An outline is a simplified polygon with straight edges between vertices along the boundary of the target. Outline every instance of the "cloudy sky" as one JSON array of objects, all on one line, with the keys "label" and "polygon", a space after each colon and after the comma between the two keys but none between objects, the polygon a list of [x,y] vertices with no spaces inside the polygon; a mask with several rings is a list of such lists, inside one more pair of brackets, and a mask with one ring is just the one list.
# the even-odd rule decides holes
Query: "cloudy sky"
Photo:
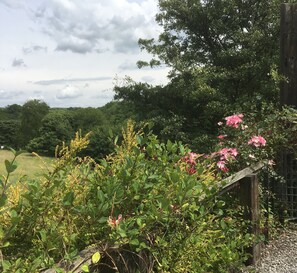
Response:
[{"label": "cloudy sky", "polygon": [[154,17],[157,11],[157,0],[16,0],[0,0],[0,107],[16,103],[20,105],[30,99],[42,99],[52,107],[99,107],[112,100],[113,96],[113,88],[115,81],[119,81],[127,75],[136,81],[143,81],[153,84],[161,84],[166,83],[167,69],[138,69],[135,63],[139,60],[150,60],[151,56],[139,49],[137,42],[139,38],[148,38],[157,37],[161,29],[155,24]]}]

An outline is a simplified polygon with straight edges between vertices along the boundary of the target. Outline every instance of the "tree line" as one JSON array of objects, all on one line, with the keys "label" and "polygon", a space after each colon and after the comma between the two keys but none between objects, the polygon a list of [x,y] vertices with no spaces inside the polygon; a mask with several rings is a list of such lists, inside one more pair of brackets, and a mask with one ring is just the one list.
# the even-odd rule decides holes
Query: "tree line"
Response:
[{"label": "tree line", "polygon": [[91,131],[90,144],[85,153],[95,158],[100,158],[109,153],[113,148],[111,137],[119,132],[125,120],[131,117],[130,110],[123,102],[111,102],[102,107],[96,108],[50,108],[45,102],[38,100],[29,100],[23,105],[12,104],[0,109],[0,145],[6,147],[11,147],[15,149],[25,149],[31,152],[36,152],[43,155],[54,156],[57,145],[62,145],[62,142],[68,143],[75,136],[75,132],[80,131],[85,134]]}]

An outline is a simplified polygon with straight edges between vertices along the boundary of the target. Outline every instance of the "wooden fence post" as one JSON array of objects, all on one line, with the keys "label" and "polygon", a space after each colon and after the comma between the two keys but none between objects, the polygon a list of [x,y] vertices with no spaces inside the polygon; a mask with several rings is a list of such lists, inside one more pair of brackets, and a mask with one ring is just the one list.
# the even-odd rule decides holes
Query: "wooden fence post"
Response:
[{"label": "wooden fence post", "polygon": [[[243,178],[240,184],[239,197],[241,205],[245,208],[245,218],[251,222],[250,232],[256,236],[260,236],[260,214],[259,191],[259,184],[258,179],[256,174],[252,174]],[[252,247],[247,250],[252,256],[247,263],[250,264],[255,264],[259,260],[260,256],[260,244],[256,242]]]},{"label": "wooden fence post", "polygon": [[281,6],[280,41],[280,59],[281,57],[280,71],[281,75],[285,77],[287,80],[282,80],[280,86],[280,101],[281,105],[286,105],[297,106],[297,4],[287,4],[283,3]]}]

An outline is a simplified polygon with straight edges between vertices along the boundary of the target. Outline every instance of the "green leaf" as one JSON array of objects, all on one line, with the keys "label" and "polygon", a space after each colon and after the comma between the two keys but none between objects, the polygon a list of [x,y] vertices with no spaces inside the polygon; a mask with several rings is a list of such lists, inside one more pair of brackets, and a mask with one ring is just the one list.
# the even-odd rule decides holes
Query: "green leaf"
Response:
[{"label": "green leaf", "polygon": [[100,203],[104,203],[105,202],[105,198],[104,194],[102,190],[98,189],[97,194],[97,199],[98,199]]},{"label": "green leaf", "polygon": [[129,245],[138,246],[140,243],[138,239],[134,239],[129,242],[131,244]]},{"label": "green leaf", "polygon": [[136,221],[138,226],[141,227],[142,227],[142,222],[141,218],[137,218],[137,220]]},{"label": "green leaf", "polygon": [[98,221],[98,223],[102,224],[107,222],[108,221],[108,217],[101,217]]},{"label": "green leaf", "polygon": [[174,173],[173,171],[170,175],[170,178],[173,183],[178,183],[180,181],[180,177],[178,173],[174,171]]},{"label": "green leaf", "polygon": [[42,230],[38,233],[40,233],[41,239],[42,242],[46,242],[47,238],[46,231],[44,230]]},{"label": "green leaf", "polygon": [[10,269],[11,265],[11,263],[7,260],[3,260],[2,262],[3,270],[7,270]]},{"label": "green leaf", "polygon": [[2,247],[5,248],[10,246],[10,242],[5,242]]},{"label": "green leaf", "polygon": [[66,206],[71,206],[73,204],[74,198],[74,192],[69,192],[64,196],[63,201],[63,205]]},{"label": "green leaf", "polygon": [[92,257],[92,263],[95,264],[99,262],[101,258],[101,256],[99,252],[97,252],[93,254]]},{"label": "green leaf", "polygon": [[137,135],[136,138],[138,144],[141,145],[143,140],[143,137],[139,135]]},{"label": "green leaf", "polygon": [[17,165],[14,164],[7,160],[5,160],[5,164],[7,173],[11,173],[16,170],[17,166]]},{"label": "green leaf", "polygon": [[126,232],[124,230],[120,229],[118,229],[118,231],[119,235],[123,238],[127,237]]},{"label": "green leaf", "polygon": [[225,221],[223,219],[220,221],[220,225],[223,230],[226,229],[227,226]]},{"label": "green leaf", "polygon": [[0,198],[0,207],[6,206],[5,205],[7,201],[7,195],[3,193],[1,197]]},{"label": "green leaf", "polygon": [[89,270],[89,266],[86,264],[84,264],[81,268],[82,272],[91,272]]}]

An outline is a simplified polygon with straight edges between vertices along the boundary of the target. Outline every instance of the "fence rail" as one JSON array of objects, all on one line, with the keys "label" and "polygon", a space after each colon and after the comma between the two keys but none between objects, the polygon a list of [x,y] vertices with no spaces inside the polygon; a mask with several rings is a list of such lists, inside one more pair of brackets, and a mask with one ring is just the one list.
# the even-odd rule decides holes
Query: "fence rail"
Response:
[{"label": "fence rail", "polygon": [[[256,236],[260,236],[260,205],[259,186],[258,173],[265,165],[262,161],[252,166],[246,168],[227,178],[223,182],[227,183],[222,187],[218,195],[222,195],[232,191],[236,191],[238,200],[240,206],[244,208],[244,219],[250,221],[251,224],[249,232]],[[247,251],[251,256],[247,263],[250,264],[255,264],[259,260],[260,256],[260,243],[254,243]]]}]

